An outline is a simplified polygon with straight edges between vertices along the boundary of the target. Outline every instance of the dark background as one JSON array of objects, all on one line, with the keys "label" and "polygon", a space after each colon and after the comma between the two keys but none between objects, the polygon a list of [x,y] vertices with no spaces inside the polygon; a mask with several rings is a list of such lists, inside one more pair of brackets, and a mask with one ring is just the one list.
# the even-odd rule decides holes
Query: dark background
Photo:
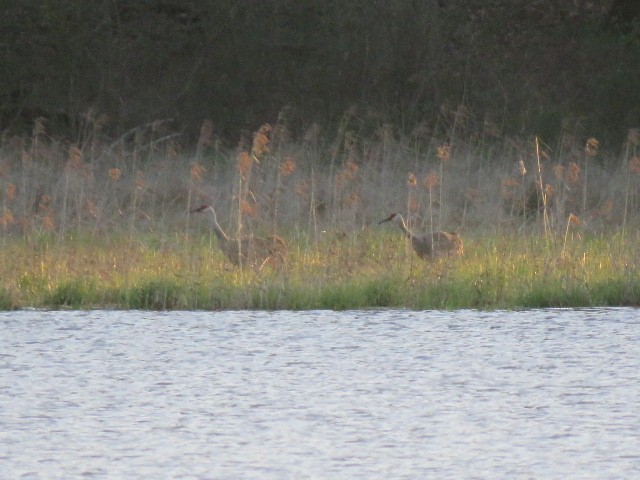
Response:
[{"label": "dark background", "polygon": [[243,130],[254,131],[264,122],[275,122],[283,110],[297,134],[316,123],[326,129],[337,128],[346,111],[360,119],[363,131],[386,123],[403,132],[422,124],[436,131],[449,112],[464,110],[478,122],[491,125],[502,135],[536,134],[549,141],[565,132],[598,138],[602,145],[620,146],[630,127],[640,127],[640,3],[636,0],[219,0],[1,0],[0,5],[0,120],[3,136],[32,131],[34,117],[46,117],[48,133],[78,141],[88,122],[100,121],[109,135],[118,136],[134,126],[169,118],[173,129],[183,133],[184,144],[196,138],[203,119],[211,119],[221,140],[235,143]]}]

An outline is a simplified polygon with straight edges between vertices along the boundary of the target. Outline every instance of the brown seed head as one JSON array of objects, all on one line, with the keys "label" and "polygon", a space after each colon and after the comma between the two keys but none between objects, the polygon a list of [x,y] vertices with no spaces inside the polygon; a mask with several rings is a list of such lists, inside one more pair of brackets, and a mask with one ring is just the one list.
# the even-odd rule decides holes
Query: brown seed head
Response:
[{"label": "brown seed head", "polygon": [[446,162],[450,161],[451,151],[451,146],[447,144],[445,144],[437,148],[436,152],[437,156],[441,161]]},{"label": "brown seed head", "polygon": [[565,171],[566,182],[576,185],[580,183],[580,172],[581,170],[579,165],[575,162],[569,162],[569,168]]},{"label": "brown seed head", "polygon": [[428,174],[425,178],[423,183],[426,189],[431,190],[439,185],[439,180],[438,176],[434,173]]},{"label": "brown seed head", "polygon": [[83,161],[82,160],[82,153],[80,149],[76,146],[72,144],[69,149],[68,161],[67,166],[72,169],[79,169],[82,165]]},{"label": "brown seed head", "polygon": [[241,151],[237,157],[237,166],[239,173],[243,176],[247,175],[251,167],[252,163],[250,155],[247,151]]},{"label": "brown seed head", "polygon": [[408,175],[407,181],[407,185],[410,187],[415,187],[417,184],[417,180],[415,174],[410,172]]},{"label": "brown seed head", "polygon": [[262,125],[258,131],[254,133],[253,140],[252,151],[256,158],[258,158],[264,154],[269,151],[270,135],[272,129],[271,125],[267,123]]},{"label": "brown seed head", "polygon": [[191,177],[194,181],[201,181],[203,173],[206,171],[205,167],[197,163],[193,164],[190,171]]},{"label": "brown seed head", "polygon": [[121,176],[122,173],[120,169],[116,167],[117,168],[111,168],[108,172],[109,177],[114,181],[115,181],[122,177]]},{"label": "brown seed head", "polygon": [[553,167],[554,175],[556,179],[562,181],[565,177],[565,172],[566,168],[562,165],[558,164]]},{"label": "brown seed head", "polygon": [[568,218],[568,223],[572,225],[580,225],[580,218],[572,213],[571,213]]},{"label": "brown seed head", "polygon": [[295,172],[295,171],[297,167],[295,162],[291,157],[287,157],[284,162],[281,163],[279,167],[279,172],[281,176],[285,177],[290,175]]},{"label": "brown seed head", "polygon": [[597,151],[599,143],[596,139],[592,137],[587,140],[585,147],[585,153],[587,156],[594,157],[597,153]]},{"label": "brown seed head", "polygon": [[6,192],[7,200],[12,201],[15,197],[17,190],[16,186],[12,183],[10,183],[7,187]]}]

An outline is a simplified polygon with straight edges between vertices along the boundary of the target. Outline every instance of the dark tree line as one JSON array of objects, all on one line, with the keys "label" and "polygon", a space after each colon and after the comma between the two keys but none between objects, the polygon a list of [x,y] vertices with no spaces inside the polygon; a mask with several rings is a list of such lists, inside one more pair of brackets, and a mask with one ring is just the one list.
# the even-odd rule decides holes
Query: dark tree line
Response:
[{"label": "dark tree line", "polygon": [[401,129],[412,129],[419,121],[434,125],[439,112],[464,106],[467,112],[509,134],[534,133],[551,136],[567,129],[616,142],[630,128],[640,126],[640,7],[636,0],[563,1],[545,0],[262,0],[4,0],[0,6],[0,129],[5,135],[28,130],[35,116],[47,117],[50,131],[73,137],[80,135],[87,122],[99,121],[114,135],[146,122],[171,118],[177,130],[195,133],[204,118],[213,120],[219,134],[233,141],[243,129],[253,130],[263,122],[273,121],[286,106],[292,124],[303,128],[314,122],[331,127],[350,109],[375,124],[387,122]]}]

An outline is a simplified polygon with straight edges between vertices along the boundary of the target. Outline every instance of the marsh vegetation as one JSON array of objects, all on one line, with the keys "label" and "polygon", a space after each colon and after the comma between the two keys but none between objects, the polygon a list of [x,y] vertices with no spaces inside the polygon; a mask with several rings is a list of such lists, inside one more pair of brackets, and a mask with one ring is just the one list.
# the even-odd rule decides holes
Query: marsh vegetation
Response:
[{"label": "marsh vegetation", "polygon": [[[101,135],[98,122],[82,144],[67,144],[49,137],[43,124],[36,123],[32,137],[9,137],[0,147],[0,303],[2,307],[205,309],[342,309],[390,306],[416,308],[504,308],[594,305],[637,305],[640,301],[640,181],[639,131],[632,129],[618,153],[600,151],[596,138],[580,139],[566,131],[557,145],[547,145],[539,138],[504,138],[460,110],[453,119],[448,137],[440,138],[419,126],[408,136],[382,124],[370,137],[357,134],[358,118],[346,113],[340,129],[331,136],[315,127],[294,139],[284,112],[276,124],[263,126],[233,149],[222,150],[215,142],[212,123],[203,123],[196,149],[184,151],[161,122],[143,126],[116,140]],[[202,204],[215,206],[221,226],[235,238],[251,235],[284,237],[289,248],[286,262],[237,267],[222,254],[215,231],[191,210]],[[420,260],[398,230],[376,225],[389,212],[400,211],[413,232],[457,231],[464,240],[464,256]]]}]

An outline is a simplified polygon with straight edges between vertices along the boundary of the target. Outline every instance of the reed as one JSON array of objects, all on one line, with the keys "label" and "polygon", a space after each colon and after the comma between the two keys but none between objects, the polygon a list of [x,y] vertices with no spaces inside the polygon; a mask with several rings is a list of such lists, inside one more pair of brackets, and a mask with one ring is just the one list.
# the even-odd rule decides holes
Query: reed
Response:
[{"label": "reed", "polygon": [[631,177],[640,173],[640,157],[636,155],[636,151],[640,142],[640,129],[635,128],[629,130],[625,147],[625,152],[623,162],[623,166],[627,171],[625,186],[624,208],[622,224],[622,232],[625,233],[629,206],[629,202],[631,186]]},{"label": "reed", "polygon": [[[212,122],[204,122],[195,153],[179,151],[171,135],[152,123],[113,141],[94,134],[70,147],[49,138],[39,124],[33,139],[6,139],[0,143],[0,307],[95,308],[365,308],[393,307],[426,308],[515,308],[538,305],[635,304],[638,300],[638,241],[640,234],[640,202],[629,173],[636,174],[636,137],[629,137],[623,162],[606,162],[606,153],[593,141],[567,143],[557,155],[540,141],[492,137],[492,146],[472,134],[472,118],[456,116],[448,135],[422,129],[405,137],[387,125],[366,136],[353,112],[346,114],[333,140],[315,127],[293,139],[283,115],[273,129],[266,124],[237,149],[221,149]],[[187,212],[195,206],[215,203],[222,221],[249,235],[269,236],[277,232],[289,245],[289,262],[257,269],[235,267],[218,251],[215,237],[204,222],[191,221]],[[465,257],[422,262],[397,234],[374,225],[383,215],[406,208],[415,231],[460,229],[465,245]],[[534,172],[526,173],[525,161]]]}]

